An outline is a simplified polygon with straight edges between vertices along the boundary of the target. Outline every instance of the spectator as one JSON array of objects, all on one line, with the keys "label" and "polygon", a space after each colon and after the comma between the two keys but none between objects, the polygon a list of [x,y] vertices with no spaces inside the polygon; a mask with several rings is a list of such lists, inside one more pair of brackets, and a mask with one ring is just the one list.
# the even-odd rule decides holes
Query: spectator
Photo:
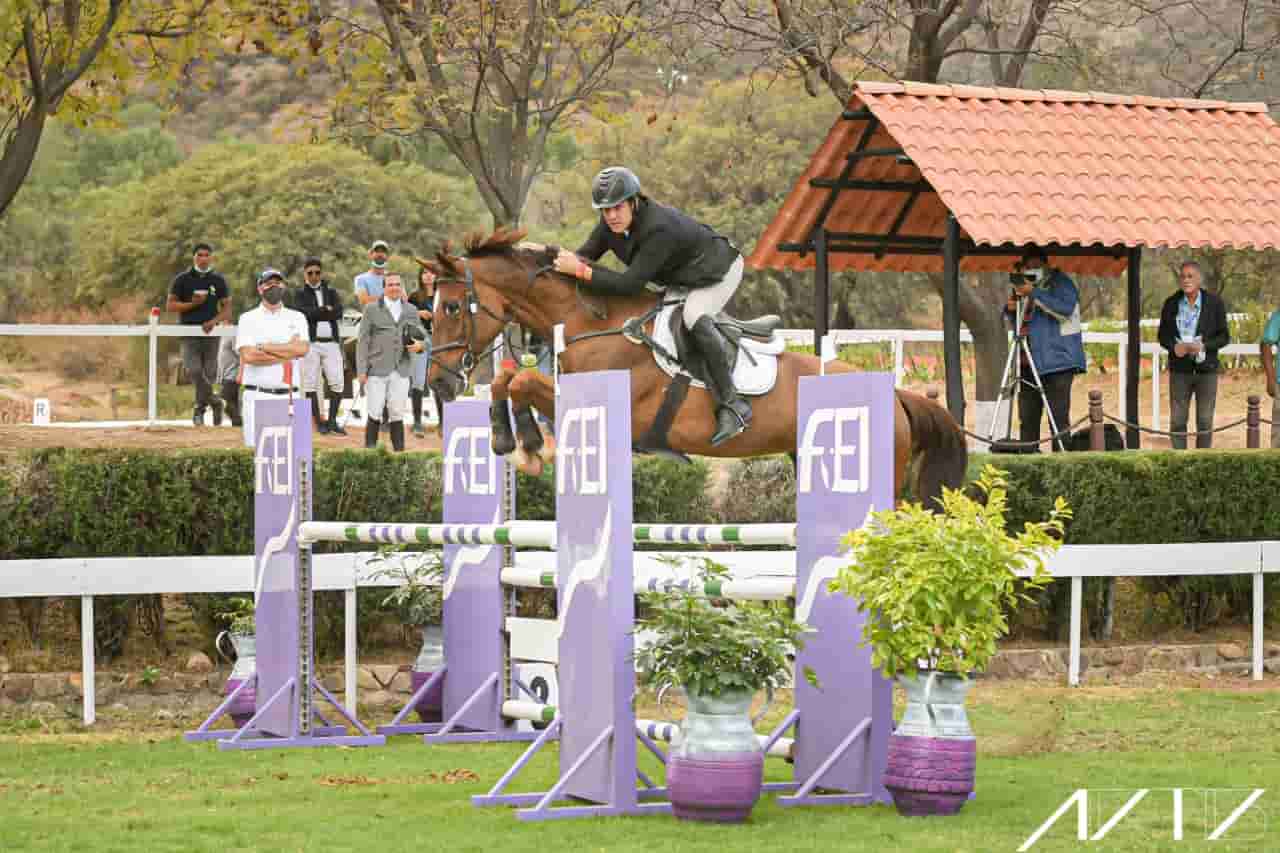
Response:
[{"label": "spectator", "polygon": [[236,335],[225,335],[220,338],[218,357],[218,375],[221,385],[221,397],[224,402],[232,427],[242,427],[240,407],[240,358],[235,346]]},{"label": "spectator", "polygon": [[388,272],[385,278],[385,290],[382,298],[366,307],[360,327],[357,348],[357,371],[361,384],[366,388],[369,417],[366,422],[365,445],[370,448],[376,447],[380,424],[373,414],[386,411],[393,450],[404,451],[404,414],[408,404],[411,370],[411,353],[425,351],[425,330],[417,313],[405,299],[403,283],[399,273]]},{"label": "spectator", "polygon": [[383,296],[385,272],[389,253],[389,246],[385,241],[377,240],[370,247],[368,254],[371,264],[368,270],[356,276],[354,280],[355,295],[362,309],[368,305],[375,302]]},{"label": "spectator", "polygon": [[242,365],[241,378],[243,385],[242,414],[245,444],[254,448],[254,406],[257,399],[296,394],[301,361],[309,349],[307,320],[302,314],[284,306],[285,284],[283,275],[275,269],[266,269],[259,276],[257,289],[262,300],[259,306],[241,315],[238,324],[236,343]]},{"label": "spectator", "polygon": [[1218,351],[1230,342],[1225,304],[1219,296],[1202,289],[1203,277],[1201,267],[1195,261],[1186,261],[1179,268],[1179,290],[1166,299],[1162,307],[1158,336],[1159,344],[1169,352],[1170,411],[1171,445],[1176,449],[1187,448],[1186,432],[1191,400],[1194,395],[1196,406],[1196,448],[1211,448],[1219,365]]},{"label": "spectator", "polygon": [[[1060,433],[1069,430],[1071,389],[1075,374],[1084,372],[1086,368],[1082,339],[1078,291],[1072,279],[1060,270],[1048,267],[1048,256],[1042,248],[1033,246],[1026,249],[1014,273],[1016,297],[1029,300],[1024,310],[1023,331],[1030,345],[1031,357],[1044,389],[1043,399],[1037,387],[1031,365],[1027,363],[1025,353],[1021,355],[1020,386],[1018,397],[1020,440],[1024,442],[1039,441],[1044,407],[1047,401],[1054,427]],[[1015,316],[1015,302],[1012,296],[1004,314],[1012,321]],[[1065,439],[1054,439],[1055,449],[1065,450]]]},{"label": "spectator", "polygon": [[[322,277],[322,263],[313,257],[304,262],[304,286],[294,291],[292,307],[304,315],[308,323],[310,347],[303,362],[302,390],[310,400],[313,420],[321,434],[332,433],[345,436],[347,432],[338,424],[337,416],[344,387],[344,368],[339,332],[342,309],[341,300],[338,294]],[[328,406],[327,419],[321,412],[319,396],[324,385],[328,388]]]},{"label": "spectator", "polygon": [[212,269],[212,246],[202,242],[194,247],[192,267],[180,274],[173,280],[166,304],[166,311],[179,314],[181,325],[200,326],[205,336],[182,337],[181,344],[184,367],[195,388],[193,425],[202,425],[205,409],[212,405],[214,425],[222,424],[223,402],[212,393],[217,374],[219,340],[210,334],[214,326],[230,322],[230,291],[225,279]]},{"label": "spectator", "polygon": [[1270,316],[1264,329],[1260,344],[1260,352],[1266,379],[1267,394],[1272,398],[1270,444],[1271,448],[1280,448],[1280,398],[1277,394],[1277,365],[1280,361],[1280,309],[1276,309]]},{"label": "spectator", "polygon": [[419,318],[424,326],[426,336],[424,352],[413,353],[412,360],[411,404],[414,422],[412,430],[415,436],[421,437],[425,435],[422,419],[423,398],[426,392],[426,378],[430,362],[432,325],[432,311],[435,293],[434,287],[435,275],[429,268],[423,267],[419,270],[417,289],[408,296],[408,301],[417,309]]}]

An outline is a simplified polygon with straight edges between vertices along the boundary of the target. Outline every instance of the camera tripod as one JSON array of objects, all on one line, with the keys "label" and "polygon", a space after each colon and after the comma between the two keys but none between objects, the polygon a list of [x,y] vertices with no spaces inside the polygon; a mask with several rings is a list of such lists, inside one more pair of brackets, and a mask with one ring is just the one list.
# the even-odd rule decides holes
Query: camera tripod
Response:
[{"label": "camera tripod", "polygon": [[[1029,309],[1027,297],[1018,297],[1014,319],[1014,341],[1009,350],[1002,376],[1000,388],[993,413],[987,438],[989,443],[994,444],[997,425],[1001,419],[1001,406],[1007,401],[1009,405],[1008,415],[1005,421],[1005,440],[1012,440],[1012,419],[1014,407],[1022,389],[1022,360],[1019,356],[1024,355],[1033,380],[1032,384],[1040,396],[1044,412],[1048,419],[1051,435],[1057,435],[1058,428],[1026,335],[1022,332],[1025,313]],[[1056,439],[1054,445],[1065,448],[1065,439]]]}]

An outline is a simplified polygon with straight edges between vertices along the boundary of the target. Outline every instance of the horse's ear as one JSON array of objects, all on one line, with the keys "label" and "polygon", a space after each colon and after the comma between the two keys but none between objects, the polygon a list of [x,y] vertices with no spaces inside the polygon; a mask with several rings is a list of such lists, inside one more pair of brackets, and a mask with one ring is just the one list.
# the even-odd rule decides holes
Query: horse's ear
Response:
[{"label": "horse's ear", "polygon": [[429,270],[436,276],[440,277],[442,273],[440,265],[435,261],[425,259],[415,255],[414,259],[421,268]]}]

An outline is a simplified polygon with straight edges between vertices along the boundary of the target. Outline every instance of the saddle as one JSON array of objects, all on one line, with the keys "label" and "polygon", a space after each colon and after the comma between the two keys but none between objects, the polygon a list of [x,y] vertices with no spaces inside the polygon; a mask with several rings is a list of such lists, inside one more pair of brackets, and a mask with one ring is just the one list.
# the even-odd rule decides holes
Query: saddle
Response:
[{"label": "saddle", "polygon": [[[774,387],[777,375],[777,357],[785,348],[785,342],[774,334],[781,324],[781,317],[769,315],[751,320],[739,320],[721,312],[714,317],[715,323],[735,349],[734,383],[739,393],[745,396],[758,396],[766,394]],[[684,299],[663,302],[652,321],[652,335],[638,323],[626,331],[627,337],[650,348],[659,367],[671,377],[686,376],[695,387],[706,387],[708,374],[702,357],[683,322]]]}]

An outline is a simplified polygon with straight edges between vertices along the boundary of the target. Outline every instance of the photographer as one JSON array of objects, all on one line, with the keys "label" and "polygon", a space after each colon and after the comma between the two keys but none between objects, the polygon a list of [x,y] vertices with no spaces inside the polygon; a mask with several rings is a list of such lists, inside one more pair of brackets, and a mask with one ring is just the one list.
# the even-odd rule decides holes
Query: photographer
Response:
[{"label": "photographer", "polygon": [[[1032,365],[1025,352],[1020,354],[1020,384],[1018,396],[1019,438],[1025,442],[1038,442],[1045,401],[1049,407],[1052,423],[1058,433],[1070,428],[1071,388],[1075,373],[1083,373],[1086,368],[1082,341],[1078,291],[1073,281],[1062,271],[1048,267],[1048,256],[1040,247],[1028,247],[1011,275],[1012,290],[1005,311],[1006,318],[1011,324],[1016,322],[1020,300],[1022,309],[1022,327],[1014,331],[1029,342]],[[1060,450],[1065,449],[1063,439],[1056,439],[1053,446]],[[1037,373],[1043,388],[1043,398],[1035,380]]]},{"label": "photographer", "polygon": [[393,450],[405,450],[404,416],[408,407],[411,370],[411,354],[425,351],[425,329],[414,306],[406,301],[402,279],[398,273],[388,272],[385,276],[385,289],[382,297],[366,306],[358,334],[356,364],[359,380],[366,389],[369,417],[366,422],[365,443],[366,448],[376,448],[380,421],[371,416],[383,411],[385,404]]}]

